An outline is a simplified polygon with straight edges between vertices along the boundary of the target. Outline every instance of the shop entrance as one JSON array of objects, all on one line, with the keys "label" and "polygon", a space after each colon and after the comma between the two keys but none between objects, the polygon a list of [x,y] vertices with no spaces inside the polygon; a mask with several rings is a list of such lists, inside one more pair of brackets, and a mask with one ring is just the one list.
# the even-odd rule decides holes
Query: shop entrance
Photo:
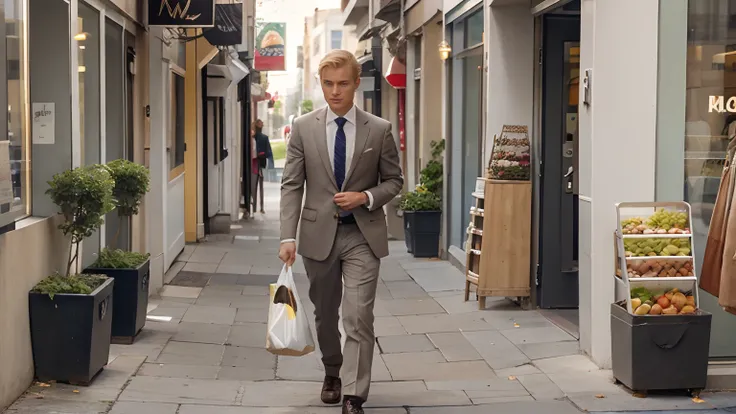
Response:
[{"label": "shop entrance", "polygon": [[537,294],[539,306],[544,309],[572,309],[568,311],[559,312],[557,316],[573,326],[570,330],[577,331],[578,317],[577,312],[578,302],[578,200],[575,180],[578,115],[578,84],[580,68],[580,17],[573,11],[562,10],[564,14],[546,14],[542,16],[541,85],[541,146],[539,194],[540,203],[539,218],[539,262],[537,272]]}]

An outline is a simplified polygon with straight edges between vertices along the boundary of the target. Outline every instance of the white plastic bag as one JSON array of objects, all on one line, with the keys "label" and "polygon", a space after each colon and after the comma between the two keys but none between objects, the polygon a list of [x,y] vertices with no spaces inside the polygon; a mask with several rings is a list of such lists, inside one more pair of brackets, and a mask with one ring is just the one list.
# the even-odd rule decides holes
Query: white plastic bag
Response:
[{"label": "white plastic bag", "polygon": [[270,295],[268,325],[268,331],[266,341],[266,347],[269,352],[277,355],[300,356],[306,355],[314,351],[314,342],[306,314],[300,300],[294,281],[291,267],[284,265],[277,283],[270,285]]}]

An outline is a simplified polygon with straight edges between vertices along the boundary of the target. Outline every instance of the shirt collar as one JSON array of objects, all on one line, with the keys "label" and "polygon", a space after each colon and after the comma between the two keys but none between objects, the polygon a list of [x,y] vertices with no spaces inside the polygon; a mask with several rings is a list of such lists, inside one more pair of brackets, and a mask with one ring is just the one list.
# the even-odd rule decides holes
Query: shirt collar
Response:
[{"label": "shirt collar", "polygon": [[[356,125],[356,107],[354,104],[349,111],[343,116],[350,124]],[[334,122],[339,116],[334,113],[328,105],[327,107],[327,123]]]}]

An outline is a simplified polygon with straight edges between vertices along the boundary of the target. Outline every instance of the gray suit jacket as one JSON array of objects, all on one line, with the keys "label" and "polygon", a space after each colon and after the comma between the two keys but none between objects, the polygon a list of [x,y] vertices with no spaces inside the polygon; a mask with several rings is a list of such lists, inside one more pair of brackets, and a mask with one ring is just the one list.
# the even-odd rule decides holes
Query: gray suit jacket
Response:
[{"label": "gray suit jacket", "polygon": [[[296,239],[299,225],[298,253],[307,258],[319,261],[325,260],[331,252],[335,238],[339,208],[333,202],[334,195],[339,192],[328,152],[326,134],[326,121],[327,109],[323,108],[295,119],[287,151],[287,157],[282,179],[280,216],[281,224],[281,239]],[[345,177],[344,192],[370,191],[373,201],[370,210],[366,207],[360,207],[353,210],[358,226],[377,258],[388,256],[388,235],[383,206],[393,199],[403,188],[403,179],[398,152],[391,130],[391,123],[357,108],[355,148],[350,168]]]}]

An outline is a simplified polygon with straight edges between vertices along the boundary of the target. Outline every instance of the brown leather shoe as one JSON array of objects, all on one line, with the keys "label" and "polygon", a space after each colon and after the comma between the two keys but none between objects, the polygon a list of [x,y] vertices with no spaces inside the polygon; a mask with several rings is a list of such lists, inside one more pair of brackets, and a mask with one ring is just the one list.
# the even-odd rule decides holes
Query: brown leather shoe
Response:
[{"label": "brown leather shoe", "polygon": [[340,402],[341,398],[341,390],[342,388],[341,379],[337,377],[325,376],[322,389],[321,396],[321,400],[326,404],[336,404]]},{"label": "brown leather shoe", "polygon": [[355,398],[347,398],[343,401],[342,410],[342,414],[364,414],[364,411],[362,407],[362,400]]}]

